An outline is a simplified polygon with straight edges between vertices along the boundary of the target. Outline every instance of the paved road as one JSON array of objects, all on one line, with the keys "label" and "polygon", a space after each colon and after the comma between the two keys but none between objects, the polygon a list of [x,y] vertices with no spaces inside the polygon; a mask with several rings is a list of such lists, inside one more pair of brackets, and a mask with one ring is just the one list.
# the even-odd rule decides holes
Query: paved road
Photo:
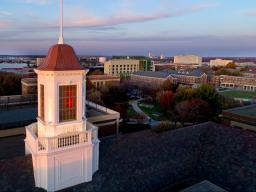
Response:
[{"label": "paved road", "polygon": [[141,114],[142,114],[148,118],[149,120],[150,118],[147,114],[142,111],[138,105],[139,102],[143,100],[144,99],[137,99],[139,100],[134,100],[129,102],[129,103],[132,107],[136,113]]}]

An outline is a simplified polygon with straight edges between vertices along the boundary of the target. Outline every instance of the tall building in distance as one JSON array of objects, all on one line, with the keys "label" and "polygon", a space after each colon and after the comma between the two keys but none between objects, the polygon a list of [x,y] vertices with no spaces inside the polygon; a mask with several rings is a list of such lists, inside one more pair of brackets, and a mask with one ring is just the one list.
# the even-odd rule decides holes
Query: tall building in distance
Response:
[{"label": "tall building in distance", "polygon": [[161,60],[165,59],[165,55],[163,54],[160,55],[160,60]]},{"label": "tall building in distance", "polygon": [[[98,139],[98,128],[87,122],[85,114],[86,91],[85,88],[86,72],[80,64],[76,55],[72,47],[64,43],[63,33],[62,29],[63,23],[63,19],[61,19],[61,30],[58,44],[52,46],[49,51],[44,63],[39,66],[35,71],[38,76],[38,115],[37,122],[26,127],[26,137],[25,142],[26,154],[32,154],[35,185],[48,191],[56,191],[82,183],[91,181],[93,175],[98,169],[99,140]],[[63,18],[62,13],[62,0],[61,1],[61,18]]]},{"label": "tall building in distance", "polygon": [[224,67],[231,63],[233,63],[233,60],[226,60],[220,59],[216,59],[214,60],[210,60],[210,67]]},{"label": "tall building in distance", "polygon": [[174,56],[174,63],[177,64],[195,64],[201,66],[202,64],[202,57],[197,55],[176,55],[178,56]]},{"label": "tall building in distance", "polygon": [[155,58],[154,57],[153,53],[150,51],[149,50],[148,57],[151,59]]},{"label": "tall building in distance", "polygon": [[36,58],[36,65],[37,67],[44,63],[45,57],[40,57]]},{"label": "tall building in distance", "polygon": [[140,60],[132,59],[126,58],[128,59],[113,59],[108,61],[104,63],[104,74],[106,74],[116,76],[128,76],[132,73],[138,71],[139,71],[140,67]]},{"label": "tall building in distance", "polygon": [[148,57],[140,56],[133,56],[129,57],[125,56],[114,56],[112,59],[104,63],[104,73],[109,75],[118,76],[130,76],[131,74],[132,73],[138,71],[152,71],[153,69],[153,62]]}]

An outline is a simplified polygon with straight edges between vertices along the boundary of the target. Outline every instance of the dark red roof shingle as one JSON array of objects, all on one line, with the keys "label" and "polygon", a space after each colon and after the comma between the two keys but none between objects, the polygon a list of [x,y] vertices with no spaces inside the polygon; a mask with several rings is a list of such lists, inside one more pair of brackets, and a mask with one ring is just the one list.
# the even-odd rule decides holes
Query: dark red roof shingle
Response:
[{"label": "dark red roof shingle", "polygon": [[43,64],[42,64],[36,69],[43,71],[59,71],[78,70],[84,70],[84,69],[80,64],[76,55],[72,47],[66,44],[56,44],[49,49],[47,56]]}]

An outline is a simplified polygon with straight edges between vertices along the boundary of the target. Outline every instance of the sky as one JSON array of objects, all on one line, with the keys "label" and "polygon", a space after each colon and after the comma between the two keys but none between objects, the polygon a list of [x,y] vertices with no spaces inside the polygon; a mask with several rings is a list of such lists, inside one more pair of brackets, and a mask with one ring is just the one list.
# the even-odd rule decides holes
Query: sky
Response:
[{"label": "sky", "polygon": [[[256,56],[256,0],[64,0],[64,31],[65,43],[72,45],[78,55],[147,55],[150,50],[156,55],[164,54],[167,56],[172,56],[178,54],[196,54],[204,56]],[[59,30],[59,0],[0,0],[0,54],[23,54],[46,54],[50,46],[58,42]]]}]

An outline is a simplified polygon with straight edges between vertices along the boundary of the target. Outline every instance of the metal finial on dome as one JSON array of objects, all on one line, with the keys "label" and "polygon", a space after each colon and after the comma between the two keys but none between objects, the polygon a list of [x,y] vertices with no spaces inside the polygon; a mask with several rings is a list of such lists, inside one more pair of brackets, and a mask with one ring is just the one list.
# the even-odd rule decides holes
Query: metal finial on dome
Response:
[{"label": "metal finial on dome", "polygon": [[60,0],[60,34],[58,44],[64,44],[63,29],[63,0]]}]

